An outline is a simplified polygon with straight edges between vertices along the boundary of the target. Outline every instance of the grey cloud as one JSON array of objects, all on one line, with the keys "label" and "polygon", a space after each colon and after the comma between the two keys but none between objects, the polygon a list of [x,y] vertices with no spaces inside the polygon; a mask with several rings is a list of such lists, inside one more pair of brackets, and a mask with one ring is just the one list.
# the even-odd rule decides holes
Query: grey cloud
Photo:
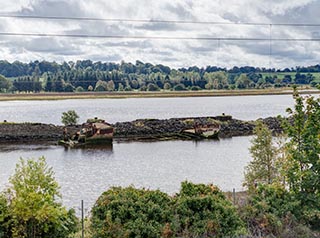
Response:
[{"label": "grey cloud", "polygon": [[178,3],[174,4],[174,1],[170,3],[167,3],[164,7],[164,9],[174,14],[179,18],[177,19],[188,20],[196,20],[193,15],[191,10],[192,6],[192,2],[186,3],[188,5],[188,9],[187,9],[180,3]]},{"label": "grey cloud", "polygon": [[69,1],[63,0],[37,0],[31,2],[31,6],[27,8],[23,8],[22,10],[18,12],[24,15],[31,15],[50,16],[64,16],[79,17],[84,16],[83,11],[77,2],[78,1],[70,0]]},{"label": "grey cloud", "polygon": [[[217,51],[222,65],[233,64],[243,65],[248,62],[268,62],[269,52],[269,42],[242,42],[236,41],[220,42],[220,49],[216,41],[150,40],[110,39],[44,38],[28,38],[0,37],[1,47],[8,49],[12,53],[11,57],[18,58],[32,56],[32,59],[38,55],[53,60],[88,58],[92,60],[113,61],[118,61],[131,59],[149,61],[156,64],[160,63],[172,66],[189,66],[190,62],[195,65],[202,66],[214,63]],[[216,19],[234,22],[259,22],[286,23],[290,22],[311,23],[317,22],[320,5],[320,1],[302,0],[293,2],[293,7],[284,3],[290,3],[289,0],[278,1],[271,0],[267,3],[262,1],[245,0],[240,3],[234,0],[215,2],[208,0],[203,0],[203,6],[197,0],[161,0],[153,2],[139,0],[111,0],[107,1],[95,0],[84,2],[73,0],[32,0],[30,5],[15,13],[27,15],[90,17],[178,20],[203,20],[205,15],[205,20],[216,21]],[[66,34],[121,35],[152,35],[204,37],[242,37],[269,38],[269,28],[260,26],[224,26],[191,24],[141,23],[82,21],[57,21],[50,21],[52,28],[38,29],[25,29],[26,33],[37,30],[51,32],[57,31]],[[309,50],[307,45],[282,44],[273,42],[273,57],[280,66],[294,63],[298,65],[308,62],[318,63],[317,54]],[[320,38],[320,27],[277,27],[272,27],[273,37],[307,37]],[[0,21],[0,30],[16,31],[15,27],[7,21]],[[277,10],[271,8],[272,3],[276,4]],[[50,22],[47,20],[38,20],[34,22]]]}]

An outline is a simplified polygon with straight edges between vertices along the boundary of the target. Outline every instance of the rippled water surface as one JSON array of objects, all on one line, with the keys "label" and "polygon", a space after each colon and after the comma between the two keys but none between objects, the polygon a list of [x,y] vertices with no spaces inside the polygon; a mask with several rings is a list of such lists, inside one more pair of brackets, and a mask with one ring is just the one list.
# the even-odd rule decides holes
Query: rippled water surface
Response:
[{"label": "rippled water surface", "polygon": [[256,119],[262,117],[275,116],[279,114],[285,115],[285,108],[293,105],[293,100],[291,95],[275,95],[271,96],[212,97],[178,98],[151,98],[147,99],[143,98],[133,99],[135,98],[125,99],[81,99],[50,101],[4,101],[0,102],[0,121],[4,120],[18,122],[38,122],[60,124],[62,112],[73,109],[80,115],[80,122],[95,116],[103,118],[112,123],[120,121],[129,121],[141,118],[155,118],[160,119],[176,117],[201,116],[210,116],[219,115],[223,113],[229,114],[236,118],[247,120]]}]

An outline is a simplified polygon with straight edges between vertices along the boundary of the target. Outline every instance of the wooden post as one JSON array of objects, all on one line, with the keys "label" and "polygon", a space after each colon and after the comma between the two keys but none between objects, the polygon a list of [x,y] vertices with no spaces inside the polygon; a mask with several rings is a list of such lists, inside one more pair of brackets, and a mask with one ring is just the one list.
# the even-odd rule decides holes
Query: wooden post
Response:
[{"label": "wooden post", "polygon": [[81,200],[81,216],[82,230],[82,238],[84,238],[84,202],[85,201]]},{"label": "wooden post", "polygon": [[233,202],[234,206],[236,203],[236,199],[235,188],[233,188]]}]

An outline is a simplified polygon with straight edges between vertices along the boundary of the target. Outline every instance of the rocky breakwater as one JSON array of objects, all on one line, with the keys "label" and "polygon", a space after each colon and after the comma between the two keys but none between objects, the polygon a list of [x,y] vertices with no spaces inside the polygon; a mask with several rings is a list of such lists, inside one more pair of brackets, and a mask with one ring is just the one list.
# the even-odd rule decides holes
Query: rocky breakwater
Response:
[{"label": "rocky breakwater", "polygon": [[[217,116],[215,117],[204,117],[182,118],[175,118],[159,120],[160,119],[141,119],[130,122],[120,122],[115,124],[115,138],[127,140],[131,140],[136,139],[136,140],[151,139],[159,140],[174,139],[184,139],[181,135],[181,131],[198,126],[203,126],[215,124],[219,124],[220,128],[219,137],[223,138],[235,136],[245,136],[252,135],[256,121],[245,121],[234,119],[230,116]],[[273,132],[278,133],[282,131],[280,119],[273,117],[268,117],[270,118],[260,119],[263,120]]]},{"label": "rocky breakwater", "polygon": [[[219,123],[220,127],[219,138],[238,136],[245,136],[252,135],[255,125],[255,121],[245,121],[234,119],[230,116],[217,116],[215,117],[198,117],[188,118],[154,119],[140,119],[129,122],[118,122],[113,125],[115,130],[114,135],[114,140],[159,140],[182,139],[191,139],[181,134],[181,131],[199,126],[206,126]],[[21,142],[51,142],[56,143],[63,135],[64,126],[38,123],[0,123],[0,143]],[[282,131],[280,119],[273,117],[262,119],[274,133],[279,133]],[[81,128],[81,125],[67,127],[68,133],[73,134]]]},{"label": "rocky breakwater", "polygon": [[[247,136],[252,135],[257,121],[244,121],[236,119],[231,119],[229,120],[221,123],[221,127],[219,136],[222,138],[237,136]],[[266,118],[261,118],[257,120],[262,120],[264,124],[266,124],[271,131],[272,131],[274,135],[279,134],[283,132],[283,129],[281,125],[282,123],[281,119],[277,117],[270,117]]]},{"label": "rocky breakwater", "polygon": [[[7,143],[14,142],[51,142],[49,141],[55,142],[62,138],[63,132],[64,127],[50,124],[34,123],[9,123],[3,122],[5,123],[0,123],[0,142],[9,142]],[[73,127],[68,127],[68,131],[72,132],[76,131],[78,126]]]}]

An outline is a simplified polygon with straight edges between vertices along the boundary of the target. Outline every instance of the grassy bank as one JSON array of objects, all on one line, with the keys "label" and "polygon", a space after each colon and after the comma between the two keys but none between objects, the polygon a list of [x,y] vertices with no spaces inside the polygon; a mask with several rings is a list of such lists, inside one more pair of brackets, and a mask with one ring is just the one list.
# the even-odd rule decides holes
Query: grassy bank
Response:
[{"label": "grassy bank", "polygon": [[[23,100],[53,100],[76,99],[87,99],[110,98],[116,99],[119,98],[146,98],[169,97],[205,97],[228,96],[239,96],[262,95],[281,95],[292,94],[292,88],[285,88],[277,89],[271,88],[273,89],[257,89],[235,90],[214,90],[192,91],[167,91],[147,92],[141,91],[119,92],[93,92],[71,93],[32,93],[10,94],[0,94],[0,101]],[[301,90],[301,94],[320,93],[320,91],[308,88],[304,88]]]}]

